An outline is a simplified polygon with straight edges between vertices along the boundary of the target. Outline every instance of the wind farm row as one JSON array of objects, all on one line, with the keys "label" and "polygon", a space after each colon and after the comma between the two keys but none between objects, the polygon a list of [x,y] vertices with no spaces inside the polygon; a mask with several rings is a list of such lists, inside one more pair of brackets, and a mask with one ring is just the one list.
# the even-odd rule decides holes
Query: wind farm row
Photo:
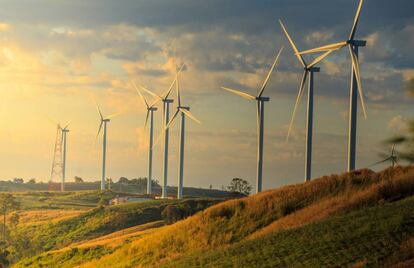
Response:
[{"label": "wind farm row", "polygon": [[[303,73],[292,114],[286,139],[287,143],[293,128],[298,108],[305,94],[305,84],[308,83],[307,96],[305,151],[304,180],[308,181],[312,179],[313,126],[314,116],[314,91],[318,89],[314,87],[315,74],[324,70],[317,66],[333,53],[347,47],[349,51],[351,62],[351,68],[349,110],[348,144],[347,165],[347,171],[353,171],[356,166],[356,150],[358,97],[360,101],[364,117],[367,117],[358,56],[360,48],[366,46],[366,41],[356,39],[358,24],[364,0],[360,0],[356,12],[351,30],[345,41],[301,51],[297,46],[283,21],[279,20],[281,31],[286,38],[293,51],[293,55],[303,68]],[[202,123],[190,111],[190,107],[183,104],[181,99],[180,78],[185,64],[178,66],[174,61],[175,76],[168,89],[160,94],[138,83],[131,81],[131,85],[136,91],[146,109],[144,128],[148,131],[148,169],[147,194],[152,194],[153,166],[153,149],[158,143],[162,143],[162,191],[161,198],[167,198],[168,177],[169,141],[169,129],[174,122],[179,120],[179,133],[178,170],[177,179],[178,185],[177,196],[180,200],[183,196],[185,161],[185,137],[186,117],[197,123]],[[273,63],[257,93],[253,95],[241,90],[223,86],[222,89],[250,101],[256,101],[257,127],[257,154],[256,193],[261,192],[263,183],[263,152],[265,147],[264,134],[265,103],[269,102],[270,98],[265,96],[265,91],[280,60],[284,49],[282,46],[277,52]],[[97,138],[103,129],[102,160],[101,190],[105,190],[106,176],[106,161],[107,131],[108,123],[117,115],[104,116],[97,103],[96,105],[100,120]],[[62,181],[62,191],[64,190],[66,159],[66,135],[69,131],[68,126],[63,127],[57,125],[62,134],[61,144],[63,144]],[[162,105],[161,133],[154,142],[154,115],[158,110],[160,102]],[[176,108],[170,119],[170,105],[176,102]],[[311,54],[318,54],[315,58],[308,62],[305,57]],[[153,97],[154,101],[150,102],[143,93]],[[176,95],[174,100],[171,96],[174,88]],[[52,167],[52,176],[54,171]]]}]

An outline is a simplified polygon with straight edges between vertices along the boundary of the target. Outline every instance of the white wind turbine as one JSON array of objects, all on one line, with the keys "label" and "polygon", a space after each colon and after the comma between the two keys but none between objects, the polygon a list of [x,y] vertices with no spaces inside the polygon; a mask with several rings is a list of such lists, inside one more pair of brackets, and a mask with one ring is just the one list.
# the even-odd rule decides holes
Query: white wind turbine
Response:
[{"label": "white wind turbine", "polygon": [[69,131],[68,126],[69,128],[69,123],[67,123],[67,125],[63,128],[60,127],[60,124],[59,125],[60,128],[62,133],[63,154],[62,159],[63,157],[62,166],[62,179],[61,190],[62,192],[65,191],[65,187],[66,169],[66,160],[67,142],[67,134]]},{"label": "white wind turbine", "polygon": [[257,117],[258,145],[257,166],[256,189],[256,193],[261,192],[262,190],[262,178],[263,156],[264,130],[264,103],[269,101],[271,99],[268,97],[262,97],[263,93],[267,85],[271,75],[277,63],[281,53],[283,50],[283,46],[279,51],[262,86],[261,87],[257,96],[254,96],[239,90],[231,89],[227,87],[221,87],[225,90],[251,101],[257,101]]},{"label": "white wind turbine", "polygon": [[298,106],[303,96],[304,92],[304,88],[306,81],[309,75],[308,94],[307,111],[306,134],[305,162],[305,181],[311,181],[312,154],[313,122],[314,91],[314,73],[319,72],[320,68],[314,66],[317,64],[330,54],[334,50],[330,50],[318,57],[312,62],[309,65],[300,54],[295,44],[281,20],[279,20],[281,26],[286,36],[290,43],[297,58],[304,69],[303,75],[296,100],[291,120],[289,127],[287,136],[287,140],[288,140],[292,129],[297,109]]},{"label": "white wind turbine", "polygon": [[107,134],[107,123],[109,123],[112,118],[118,115],[118,113],[105,117],[104,117],[98,105],[95,100],[96,109],[100,117],[100,123],[96,138],[97,140],[103,125],[104,130],[103,131],[103,136],[102,163],[102,170],[101,187],[101,191],[105,191],[105,184],[106,176],[105,178],[106,172],[106,154]]},{"label": "white wind turbine", "polygon": [[143,103],[147,109],[145,122],[144,127],[144,129],[146,129],[149,121],[149,141],[148,166],[148,170],[147,189],[147,193],[148,195],[152,194],[152,165],[153,143],[153,113],[158,110],[155,106],[155,103],[151,105],[149,105],[147,101],[138,88],[135,83],[136,82],[132,82]]},{"label": "white wind turbine", "polygon": [[[151,95],[158,99],[158,101],[162,101],[163,103],[162,130],[163,139],[164,143],[164,149],[163,166],[162,193],[161,198],[167,198],[168,180],[168,160],[169,138],[169,129],[165,127],[169,121],[169,106],[173,101],[169,96],[173,88],[174,84],[177,80],[178,75],[181,71],[184,65],[183,64],[175,75],[175,78],[168,89],[164,94],[160,95],[156,94],[148,89],[141,85],[140,87],[145,91]],[[156,140],[154,145],[158,142],[161,137]],[[155,105],[156,103],[152,104]]]},{"label": "white wind turbine", "polygon": [[348,163],[347,168],[349,172],[355,169],[356,155],[356,142],[357,120],[357,107],[358,91],[365,119],[367,118],[361,80],[358,56],[359,47],[363,47],[366,45],[366,41],[360,40],[355,40],[355,35],[359,20],[361,10],[363,4],[363,0],[360,0],[356,13],[351,31],[348,40],[341,42],[320,47],[300,52],[299,54],[303,54],[324,52],[332,50],[338,50],[346,46],[348,46],[352,62],[351,78],[350,97],[349,120],[349,129],[348,152]]},{"label": "white wind turbine", "polygon": [[178,74],[176,66],[175,65],[176,71],[176,80],[175,82],[176,86],[177,100],[178,104],[175,112],[171,119],[168,123],[165,128],[168,129],[174,121],[178,114],[181,114],[180,129],[179,152],[179,157],[178,178],[177,199],[181,199],[183,196],[184,164],[184,144],[185,138],[184,140],[185,130],[185,117],[187,116],[194,121],[200,124],[202,123],[190,113],[190,106],[182,106],[181,103]]}]

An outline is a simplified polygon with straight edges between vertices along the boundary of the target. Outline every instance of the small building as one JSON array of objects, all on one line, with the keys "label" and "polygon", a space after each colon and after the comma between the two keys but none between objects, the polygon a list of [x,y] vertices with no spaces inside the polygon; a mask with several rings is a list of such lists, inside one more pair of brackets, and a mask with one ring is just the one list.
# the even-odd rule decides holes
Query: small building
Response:
[{"label": "small building", "polygon": [[117,197],[115,198],[114,198],[109,201],[109,205],[116,205],[125,203],[136,202],[143,202],[153,200],[152,198],[140,197]]}]

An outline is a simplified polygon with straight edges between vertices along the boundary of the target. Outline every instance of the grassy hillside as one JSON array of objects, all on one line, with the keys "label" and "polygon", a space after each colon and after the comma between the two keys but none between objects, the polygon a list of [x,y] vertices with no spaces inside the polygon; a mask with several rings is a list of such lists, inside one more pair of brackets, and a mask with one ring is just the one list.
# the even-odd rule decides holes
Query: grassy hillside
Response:
[{"label": "grassy hillside", "polygon": [[[35,224],[36,220],[31,220],[29,224],[25,224],[19,225],[17,230],[14,231],[14,245],[9,248],[14,255],[14,259],[18,259],[25,256],[30,256],[40,252],[64,247],[80,241],[89,240],[130,227],[162,220],[161,212],[167,205],[171,205],[185,211],[188,216],[209,206],[218,202],[218,200],[208,199],[190,199],[181,201],[173,200],[164,200],[128,203],[115,206],[103,207],[99,207],[77,214],[66,219],[62,219],[56,222],[50,221],[39,221],[39,224]],[[27,243],[28,239],[32,243]]]},{"label": "grassy hillside", "polygon": [[81,253],[74,252],[69,259],[69,251],[45,253],[17,267],[28,265],[34,267],[41,262],[45,264],[65,259],[67,264],[73,259],[80,260],[79,256],[89,256],[77,264],[83,263],[82,267],[156,267],[160,266],[181,267],[226,267],[243,266],[239,259],[249,267],[323,266],[364,265],[378,266],[387,262],[409,261],[414,230],[414,167],[399,167],[378,173],[367,170],[357,171],[349,174],[333,175],[302,184],[288,186],[264,192],[250,197],[224,202],[211,207],[187,219],[133,238],[116,248],[103,245],[78,247],[74,246],[73,251],[81,250]]},{"label": "grassy hillside", "polygon": [[[354,265],[379,266],[384,265],[389,258],[397,257],[401,260],[414,258],[414,243],[410,251],[401,247],[405,242],[414,238],[414,197],[405,200],[379,206],[372,208],[349,213],[339,216],[335,216],[323,221],[288,230],[273,233],[257,239],[239,242],[227,248],[205,252],[197,252],[166,264],[162,267],[291,267],[295,266],[308,267],[350,267]],[[401,248],[406,252],[400,252]]]}]

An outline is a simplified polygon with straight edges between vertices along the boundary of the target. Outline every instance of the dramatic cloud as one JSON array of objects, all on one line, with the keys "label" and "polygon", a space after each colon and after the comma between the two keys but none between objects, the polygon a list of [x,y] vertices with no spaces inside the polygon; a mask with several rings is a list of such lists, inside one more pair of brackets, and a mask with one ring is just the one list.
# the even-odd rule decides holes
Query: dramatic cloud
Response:
[{"label": "dramatic cloud", "polygon": [[[0,134],[0,146],[9,157],[5,159],[2,176],[19,176],[13,171],[24,166],[21,176],[38,176],[44,180],[48,179],[55,128],[39,119],[51,114],[60,120],[72,120],[74,124],[70,135],[71,149],[69,174],[92,178],[99,175],[100,146],[93,146],[98,120],[91,95],[95,97],[106,113],[123,112],[109,124],[109,176],[145,176],[147,136],[142,126],[146,112],[129,83],[132,79],[159,93],[167,90],[174,78],[175,63],[185,64],[181,79],[183,100],[204,123],[200,126],[190,125],[186,170],[189,185],[226,184],[235,174],[253,180],[255,171],[256,130],[255,105],[220,90],[221,86],[233,87],[256,93],[267,73],[280,46],[285,48],[266,93],[272,99],[266,112],[266,187],[301,181],[303,161],[305,93],[291,142],[285,144],[285,135],[303,70],[281,30],[277,20],[282,18],[300,50],[347,39],[358,1],[340,0],[333,1],[283,0],[270,1],[226,0],[192,1],[188,0],[120,0],[62,1],[40,0],[35,3],[30,0],[10,1],[0,0],[3,7],[0,11],[0,90],[2,119],[9,127]],[[414,16],[414,2],[410,0],[377,0],[364,2],[357,37],[368,41],[360,52],[362,80],[370,118],[359,127],[359,167],[374,160],[369,150],[401,126],[406,114],[413,113],[412,102],[405,92],[414,92]],[[347,48],[331,54],[320,66],[322,71],[315,75],[315,175],[342,171],[345,165],[349,88],[351,65]],[[172,142],[171,155],[172,166],[176,165],[176,145]],[[156,112],[156,133],[160,132],[160,112]],[[161,161],[159,147],[154,153],[155,161]],[[155,165],[155,175],[160,176],[159,165]],[[316,56],[305,56],[307,62]],[[174,129],[171,140],[177,137]],[[172,167],[171,176],[176,176]]]}]

